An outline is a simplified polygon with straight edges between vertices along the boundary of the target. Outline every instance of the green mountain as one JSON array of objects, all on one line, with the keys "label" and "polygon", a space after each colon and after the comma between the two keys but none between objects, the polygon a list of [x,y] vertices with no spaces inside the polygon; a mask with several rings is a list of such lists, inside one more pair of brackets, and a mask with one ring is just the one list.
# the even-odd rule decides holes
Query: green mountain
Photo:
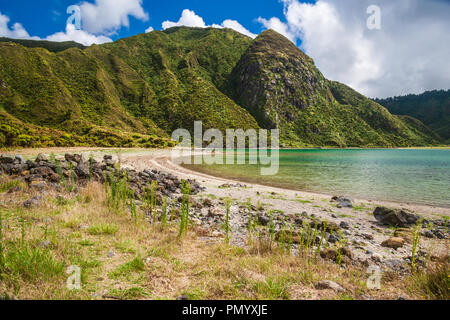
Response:
[{"label": "green mountain", "polygon": [[377,99],[375,101],[389,109],[393,114],[410,116],[418,119],[428,126],[449,143],[450,143],[450,90],[444,91],[445,90],[435,91],[428,91],[422,94],[416,95],[411,94],[409,95],[384,99]]},{"label": "green mountain", "polygon": [[35,40],[15,39],[0,37],[0,42],[7,42],[16,43],[29,48],[44,48],[51,52],[58,52],[66,50],[70,48],[75,48],[84,49],[87,47],[74,41],[58,42],[54,42],[43,40]]},{"label": "green mountain", "polygon": [[315,66],[314,62],[288,40],[274,31],[266,31],[254,40],[229,29],[206,29],[180,27],[143,34],[102,45],[94,45],[85,49],[73,46],[61,51],[49,43],[36,47],[28,43],[0,42],[0,146],[66,146],[75,145],[160,147],[174,144],[169,138],[172,131],[179,128],[193,129],[194,120],[203,120],[204,129],[215,128],[223,130],[230,128],[281,128],[282,144],[289,146],[416,146],[434,144],[437,139],[420,122],[391,115],[385,108],[341,84],[326,80]]}]

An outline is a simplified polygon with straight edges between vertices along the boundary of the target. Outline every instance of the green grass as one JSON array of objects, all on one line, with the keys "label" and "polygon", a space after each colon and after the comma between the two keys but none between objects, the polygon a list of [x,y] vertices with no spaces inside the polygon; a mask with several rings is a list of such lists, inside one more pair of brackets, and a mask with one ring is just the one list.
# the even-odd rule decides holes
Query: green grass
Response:
[{"label": "green grass", "polygon": [[145,265],[141,257],[137,256],[132,260],[126,263],[121,265],[114,270],[109,274],[109,277],[113,279],[117,279],[123,276],[126,276],[131,273],[137,273],[141,272],[145,270]]},{"label": "green grass", "polygon": [[112,224],[98,224],[100,225],[96,225],[89,227],[88,232],[91,235],[113,235],[117,233],[119,229],[120,228],[116,225]]},{"label": "green grass", "polygon": [[91,247],[95,246],[95,242],[87,239],[83,240],[82,240],[78,242],[79,245],[85,247]]},{"label": "green grass", "polygon": [[54,277],[62,276],[64,273],[64,263],[58,260],[50,251],[33,246],[29,244],[21,245],[15,245],[6,247],[4,270],[2,270],[2,274],[6,275],[6,277],[11,278],[19,277],[25,281],[32,282],[38,282],[44,280],[48,280]]},{"label": "green grass", "polygon": [[258,298],[266,299],[271,300],[288,300],[289,298],[288,290],[287,289],[290,284],[289,278],[284,277],[278,277],[274,278],[269,278],[264,281],[259,281],[254,284],[253,288]]},{"label": "green grass", "polygon": [[0,193],[6,192],[14,188],[19,187],[23,187],[25,186],[24,182],[23,182],[19,180],[11,180],[7,181],[0,183]]},{"label": "green grass", "polygon": [[207,294],[205,291],[199,288],[190,288],[192,289],[188,289],[181,294],[184,295],[188,297],[190,301],[191,300],[204,300]]},{"label": "green grass", "polygon": [[148,295],[147,291],[143,288],[139,287],[135,287],[131,288],[122,290],[118,289],[110,289],[108,292],[108,296],[114,297],[123,300],[135,300],[141,298],[147,297]]}]

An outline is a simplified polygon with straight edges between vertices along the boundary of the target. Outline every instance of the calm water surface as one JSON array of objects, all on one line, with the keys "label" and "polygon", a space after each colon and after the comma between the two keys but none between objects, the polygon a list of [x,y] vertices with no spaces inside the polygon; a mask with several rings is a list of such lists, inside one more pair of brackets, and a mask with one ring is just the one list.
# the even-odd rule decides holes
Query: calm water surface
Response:
[{"label": "calm water surface", "polygon": [[260,168],[256,165],[191,165],[186,167],[209,174],[263,184],[292,189],[337,195],[344,195],[366,199],[402,202],[407,202],[445,207],[450,207],[450,150],[349,150],[280,150],[280,166],[279,173],[274,176],[260,176]]}]

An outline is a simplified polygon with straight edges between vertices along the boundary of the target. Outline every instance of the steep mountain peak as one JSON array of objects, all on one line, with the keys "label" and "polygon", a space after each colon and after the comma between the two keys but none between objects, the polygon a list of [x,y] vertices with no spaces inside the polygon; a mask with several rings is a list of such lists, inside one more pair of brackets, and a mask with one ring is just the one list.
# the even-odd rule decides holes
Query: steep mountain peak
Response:
[{"label": "steep mountain peak", "polygon": [[234,96],[237,103],[247,108],[257,120],[261,126],[268,129],[278,127],[284,121],[294,121],[299,110],[304,110],[321,99],[328,100],[332,99],[323,76],[315,66],[313,60],[305,54],[288,39],[282,35],[272,30],[266,30],[254,40],[233,71],[231,79]]},{"label": "steep mountain peak", "polygon": [[289,55],[297,55],[299,54],[310,60],[312,63],[312,59],[304,54],[293,42],[283,35],[271,29],[268,29],[260,34],[254,41],[253,45],[261,49],[265,49],[273,53],[277,53],[282,52]]}]

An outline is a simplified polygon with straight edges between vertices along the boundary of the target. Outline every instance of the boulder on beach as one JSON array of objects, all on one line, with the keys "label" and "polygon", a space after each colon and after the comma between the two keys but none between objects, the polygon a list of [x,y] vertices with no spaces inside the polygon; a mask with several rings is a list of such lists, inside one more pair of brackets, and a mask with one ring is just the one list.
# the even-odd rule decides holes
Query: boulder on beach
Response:
[{"label": "boulder on beach", "polygon": [[394,209],[383,207],[377,207],[373,214],[376,220],[382,224],[397,227],[406,228],[416,224],[421,217],[405,210],[401,209]]}]

